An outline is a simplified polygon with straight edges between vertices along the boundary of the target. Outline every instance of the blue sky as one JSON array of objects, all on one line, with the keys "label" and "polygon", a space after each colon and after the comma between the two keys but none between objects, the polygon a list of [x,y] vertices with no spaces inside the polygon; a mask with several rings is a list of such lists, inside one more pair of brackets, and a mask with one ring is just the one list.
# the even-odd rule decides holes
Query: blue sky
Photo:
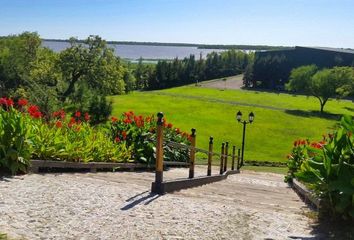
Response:
[{"label": "blue sky", "polygon": [[0,0],[0,35],[16,34],[25,31],[36,31],[44,38],[54,38],[65,39],[72,36],[84,38],[91,34],[98,35],[107,40],[202,43],[213,44],[248,44],[321,46],[354,48],[354,0]]}]

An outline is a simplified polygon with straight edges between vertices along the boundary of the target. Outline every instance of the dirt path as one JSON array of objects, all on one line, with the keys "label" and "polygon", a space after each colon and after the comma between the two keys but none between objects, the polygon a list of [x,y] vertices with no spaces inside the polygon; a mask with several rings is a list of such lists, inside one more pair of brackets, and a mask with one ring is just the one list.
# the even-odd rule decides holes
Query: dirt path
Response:
[{"label": "dirt path", "polygon": [[[311,233],[310,220],[302,213],[308,210],[295,193],[283,183],[281,175],[266,173],[258,173],[245,171],[240,174],[230,176],[227,180],[199,187],[161,196],[149,193],[151,183],[155,177],[153,173],[118,172],[114,173],[58,174],[33,174],[7,179],[0,181],[0,232],[5,232],[14,237],[22,237],[26,239],[263,239],[267,238],[276,239],[288,239],[314,237]],[[165,179],[184,177],[188,174],[186,169],[174,169],[164,173]],[[197,175],[205,175],[205,168],[197,166],[196,171]]]},{"label": "dirt path", "polygon": [[[241,89],[243,85],[243,74],[239,74],[241,75],[231,76],[233,77],[227,77],[219,79],[214,80],[206,81],[199,83],[202,87],[212,88],[223,89]],[[225,82],[224,80],[225,78]]]}]

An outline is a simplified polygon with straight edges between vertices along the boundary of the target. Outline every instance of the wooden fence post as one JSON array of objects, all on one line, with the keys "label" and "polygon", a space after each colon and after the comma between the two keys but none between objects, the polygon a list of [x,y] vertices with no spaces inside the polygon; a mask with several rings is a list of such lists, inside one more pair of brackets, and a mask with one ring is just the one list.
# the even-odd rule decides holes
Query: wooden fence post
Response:
[{"label": "wooden fence post", "polygon": [[209,146],[208,161],[207,176],[211,176],[211,167],[212,163],[213,151],[213,138],[212,136],[210,137]]},{"label": "wooden fence post", "polygon": [[232,165],[231,170],[234,170],[235,168],[235,156],[236,146],[233,146],[232,153]]},{"label": "wooden fence post", "polygon": [[194,178],[194,174],[195,160],[195,156],[196,136],[195,131],[196,133],[196,129],[192,128],[191,131],[192,131],[191,138],[191,147],[192,147],[190,151],[190,165],[189,174],[189,178]]},{"label": "wooden fence post", "polygon": [[224,155],[225,147],[225,143],[222,143],[221,151],[220,162],[220,174],[224,173],[223,172]]},{"label": "wooden fence post", "polygon": [[156,115],[158,116],[157,125],[157,135],[156,154],[156,167],[155,178],[156,188],[159,189],[159,184],[160,186],[163,180],[163,127],[163,114],[164,113],[160,112]]},{"label": "wooden fence post", "polygon": [[241,169],[240,168],[240,151],[242,150],[238,149],[237,160],[237,170]]},{"label": "wooden fence post", "polygon": [[229,144],[227,141],[225,147],[225,151],[224,166],[224,172],[228,171],[227,170],[227,166],[228,156],[228,150]]}]

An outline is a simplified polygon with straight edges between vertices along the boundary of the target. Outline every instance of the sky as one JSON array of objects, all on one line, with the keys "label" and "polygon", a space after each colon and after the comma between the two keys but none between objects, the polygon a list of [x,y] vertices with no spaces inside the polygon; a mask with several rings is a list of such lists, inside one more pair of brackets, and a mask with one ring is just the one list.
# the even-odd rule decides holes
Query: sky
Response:
[{"label": "sky", "polygon": [[36,31],[42,38],[67,39],[72,36],[83,39],[91,35],[98,35],[107,40],[126,41],[220,44],[248,44],[294,46],[314,46],[354,48],[354,0],[0,0],[0,36],[12,34],[18,34],[24,31]]}]

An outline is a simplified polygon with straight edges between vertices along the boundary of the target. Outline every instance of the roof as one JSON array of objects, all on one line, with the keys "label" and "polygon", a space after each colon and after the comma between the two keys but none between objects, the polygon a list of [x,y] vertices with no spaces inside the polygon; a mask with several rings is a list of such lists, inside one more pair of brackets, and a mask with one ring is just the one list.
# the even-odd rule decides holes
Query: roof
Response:
[{"label": "roof", "polygon": [[354,49],[346,48],[337,48],[321,47],[307,47],[297,46],[294,48],[303,48],[314,49],[328,51],[344,53],[354,54]]}]

